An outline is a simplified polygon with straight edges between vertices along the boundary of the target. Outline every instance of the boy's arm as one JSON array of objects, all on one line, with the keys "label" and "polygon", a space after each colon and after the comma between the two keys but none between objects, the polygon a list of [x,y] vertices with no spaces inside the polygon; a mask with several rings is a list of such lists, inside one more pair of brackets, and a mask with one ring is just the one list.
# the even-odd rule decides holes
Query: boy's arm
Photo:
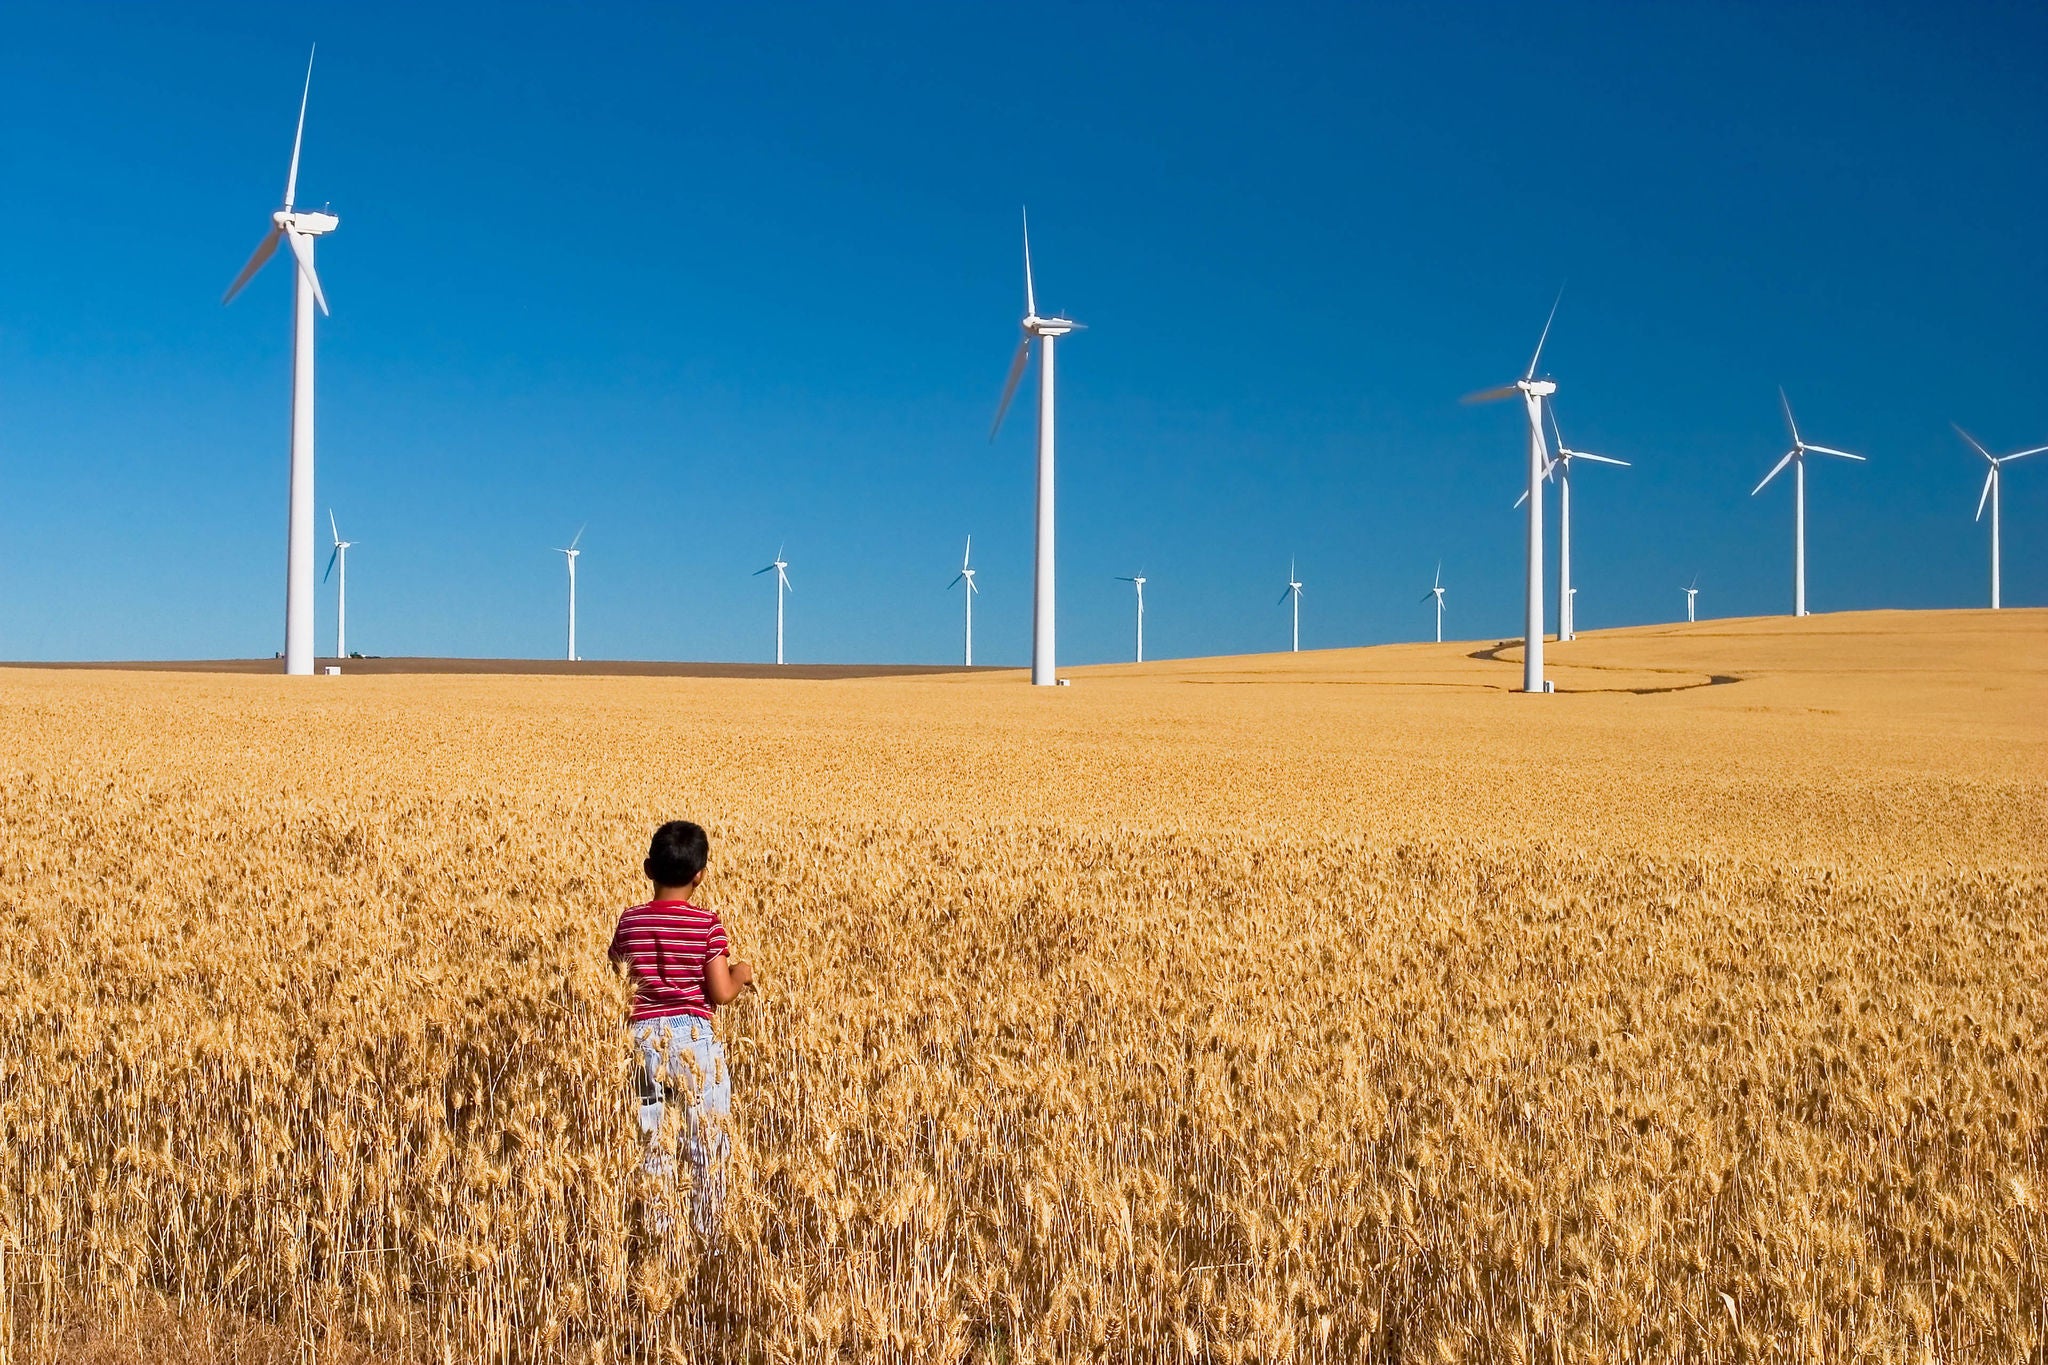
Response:
[{"label": "boy's arm", "polygon": [[705,968],[705,988],[708,999],[714,1006],[724,1006],[736,999],[754,981],[754,971],[750,963],[730,961],[726,955],[722,954],[708,959]]}]

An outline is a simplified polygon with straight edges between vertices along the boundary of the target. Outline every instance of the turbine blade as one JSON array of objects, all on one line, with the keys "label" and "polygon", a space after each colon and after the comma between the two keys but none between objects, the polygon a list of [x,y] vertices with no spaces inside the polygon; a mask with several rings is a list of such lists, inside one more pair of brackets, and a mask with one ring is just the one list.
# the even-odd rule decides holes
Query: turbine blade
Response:
[{"label": "turbine blade", "polygon": [[1520,390],[1515,384],[1467,394],[1459,401],[1469,405],[1491,402],[1520,396]]},{"label": "turbine blade", "polygon": [[334,549],[327,564],[326,569],[322,576],[322,581],[325,582],[331,575],[341,552],[339,544],[337,544]]},{"label": "turbine blade", "polygon": [[580,526],[577,532],[573,538],[569,548],[573,549],[580,545],[580,540],[582,535],[587,528],[587,522]]},{"label": "turbine blade", "polygon": [[1836,449],[1807,443],[1804,447],[1806,451],[1863,462],[1867,457]]},{"label": "turbine blade", "polygon": [[310,79],[317,48],[316,43],[310,52],[293,150],[283,204],[285,210],[290,211],[294,204],[296,181],[298,172],[305,114],[310,90]]},{"label": "turbine blade", "polygon": [[1979,442],[1968,432],[1952,421],[1951,425],[1968,444],[1987,459],[1995,462],[1996,458]]},{"label": "turbine blade", "polygon": [[1752,496],[1759,492],[1773,480],[1799,453],[1796,448],[1784,456],[1752,491]]},{"label": "turbine blade", "polygon": [[1582,459],[1622,467],[1633,467],[1626,461],[1581,451],[1574,451],[1570,453],[1573,458]]},{"label": "turbine blade", "polygon": [[2048,452],[2048,446],[2044,446],[2016,452],[1999,458],[1995,463],[2001,464],[2034,455]]},{"label": "turbine blade", "polygon": [[323,314],[328,314],[329,310],[316,273],[314,269],[310,240],[298,233],[286,230],[283,234],[297,262],[300,271],[310,285],[317,304]]},{"label": "turbine blade", "polygon": [[1027,300],[1027,316],[1037,317],[1033,284],[1028,231],[1028,209],[1020,210],[1023,218],[1023,239]]},{"label": "turbine blade", "polygon": [[1545,343],[1564,291],[1564,286],[1562,285],[1547,319],[1537,347],[1532,357],[1525,379],[1533,379]]},{"label": "turbine blade", "polygon": [[231,301],[250,280],[258,273],[276,251],[282,233],[281,229],[274,227],[258,245],[245,265],[223,295],[222,300],[223,306]]},{"label": "turbine blade", "polygon": [[955,576],[955,579],[950,581],[946,586],[948,590],[952,587],[966,580],[964,572]]},{"label": "turbine blade", "polygon": [[338,533],[338,529],[332,509],[330,507],[330,527],[334,542],[338,544],[340,540]]},{"label": "turbine blade", "polygon": [[1029,356],[1032,337],[1028,332],[1021,341],[1011,364],[997,412],[991,427],[989,439],[993,442],[1016,390]]},{"label": "turbine blade", "polygon": [[1995,463],[1988,472],[1973,520],[1981,520],[1984,508],[1995,485],[1998,471]]},{"label": "turbine blade", "polygon": [[1789,400],[1782,386],[1780,386],[1781,403],[1796,447],[1801,444],[1795,420],[1789,405]]},{"label": "turbine blade", "polygon": [[1518,496],[1513,505],[1517,509],[1521,508],[1526,502],[1528,498],[1528,493],[1525,488]]},{"label": "turbine blade", "polygon": [[971,555],[971,534],[966,539],[965,549],[963,553],[963,561],[962,572],[965,573],[968,568]]},{"label": "turbine blade", "polygon": [[792,594],[794,590],[792,585],[785,571],[778,574],[781,586]]},{"label": "turbine blade", "polygon": [[752,576],[758,576],[775,570],[776,565],[771,564],[753,572]]},{"label": "turbine blade", "polygon": [[1285,604],[1290,596],[1294,591],[1293,585],[1291,583],[1288,588],[1284,590],[1277,604]]}]

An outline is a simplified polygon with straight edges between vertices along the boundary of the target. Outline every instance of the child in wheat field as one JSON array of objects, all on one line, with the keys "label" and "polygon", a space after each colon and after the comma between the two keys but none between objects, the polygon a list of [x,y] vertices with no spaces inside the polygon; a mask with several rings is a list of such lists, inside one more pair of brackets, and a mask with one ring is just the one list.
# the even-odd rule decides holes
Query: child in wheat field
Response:
[{"label": "child in wheat field", "polygon": [[[648,902],[623,910],[609,948],[610,959],[626,968],[634,991],[630,1027],[637,1058],[640,1128],[648,1144],[642,1168],[667,1186],[677,1171],[675,1143],[664,1131],[664,1116],[673,1109],[680,1120],[682,1148],[694,1171],[694,1224],[702,1236],[714,1235],[723,1205],[731,1089],[724,1053],[711,1028],[715,1009],[736,999],[755,979],[752,965],[730,960],[726,932],[717,914],[692,902],[708,863],[708,838],[701,825],[673,820],[655,830],[643,868],[654,889]],[[656,1231],[665,1234],[673,1224],[658,1207],[652,1220]]]}]

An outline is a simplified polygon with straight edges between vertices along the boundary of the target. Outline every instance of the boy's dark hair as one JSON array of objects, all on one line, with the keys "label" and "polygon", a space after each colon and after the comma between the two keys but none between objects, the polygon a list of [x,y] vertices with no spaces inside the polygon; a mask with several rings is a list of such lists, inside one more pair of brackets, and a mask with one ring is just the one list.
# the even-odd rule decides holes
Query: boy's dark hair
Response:
[{"label": "boy's dark hair", "polygon": [[706,866],[709,848],[707,832],[698,824],[688,821],[668,821],[654,831],[644,869],[646,874],[657,886],[672,887],[688,886]]}]

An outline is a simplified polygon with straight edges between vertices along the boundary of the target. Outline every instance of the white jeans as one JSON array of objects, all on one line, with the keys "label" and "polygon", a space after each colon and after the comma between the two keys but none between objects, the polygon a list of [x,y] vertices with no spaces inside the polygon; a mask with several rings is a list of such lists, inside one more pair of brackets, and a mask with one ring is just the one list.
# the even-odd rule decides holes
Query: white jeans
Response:
[{"label": "white jeans", "polygon": [[[731,1086],[723,1049],[714,1036],[710,1021],[689,1015],[673,1015],[634,1023],[630,1028],[638,1057],[639,1127],[648,1144],[641,1168],[665,1184],[672,1183],[677,1172],[677,1143],[693,1171],[693,1222],[698,1232],[708,1238],[715,1233],[725,1199],[725,1169],[730,1149],[729,1125]],[[664,1134],[664,1118],[672,1105],[681,1119],[680,1133],[673,1140]],[[657,1232],[666,1233],[673,1225],[667,1212],[657,1206],[650,1221]]]}]

